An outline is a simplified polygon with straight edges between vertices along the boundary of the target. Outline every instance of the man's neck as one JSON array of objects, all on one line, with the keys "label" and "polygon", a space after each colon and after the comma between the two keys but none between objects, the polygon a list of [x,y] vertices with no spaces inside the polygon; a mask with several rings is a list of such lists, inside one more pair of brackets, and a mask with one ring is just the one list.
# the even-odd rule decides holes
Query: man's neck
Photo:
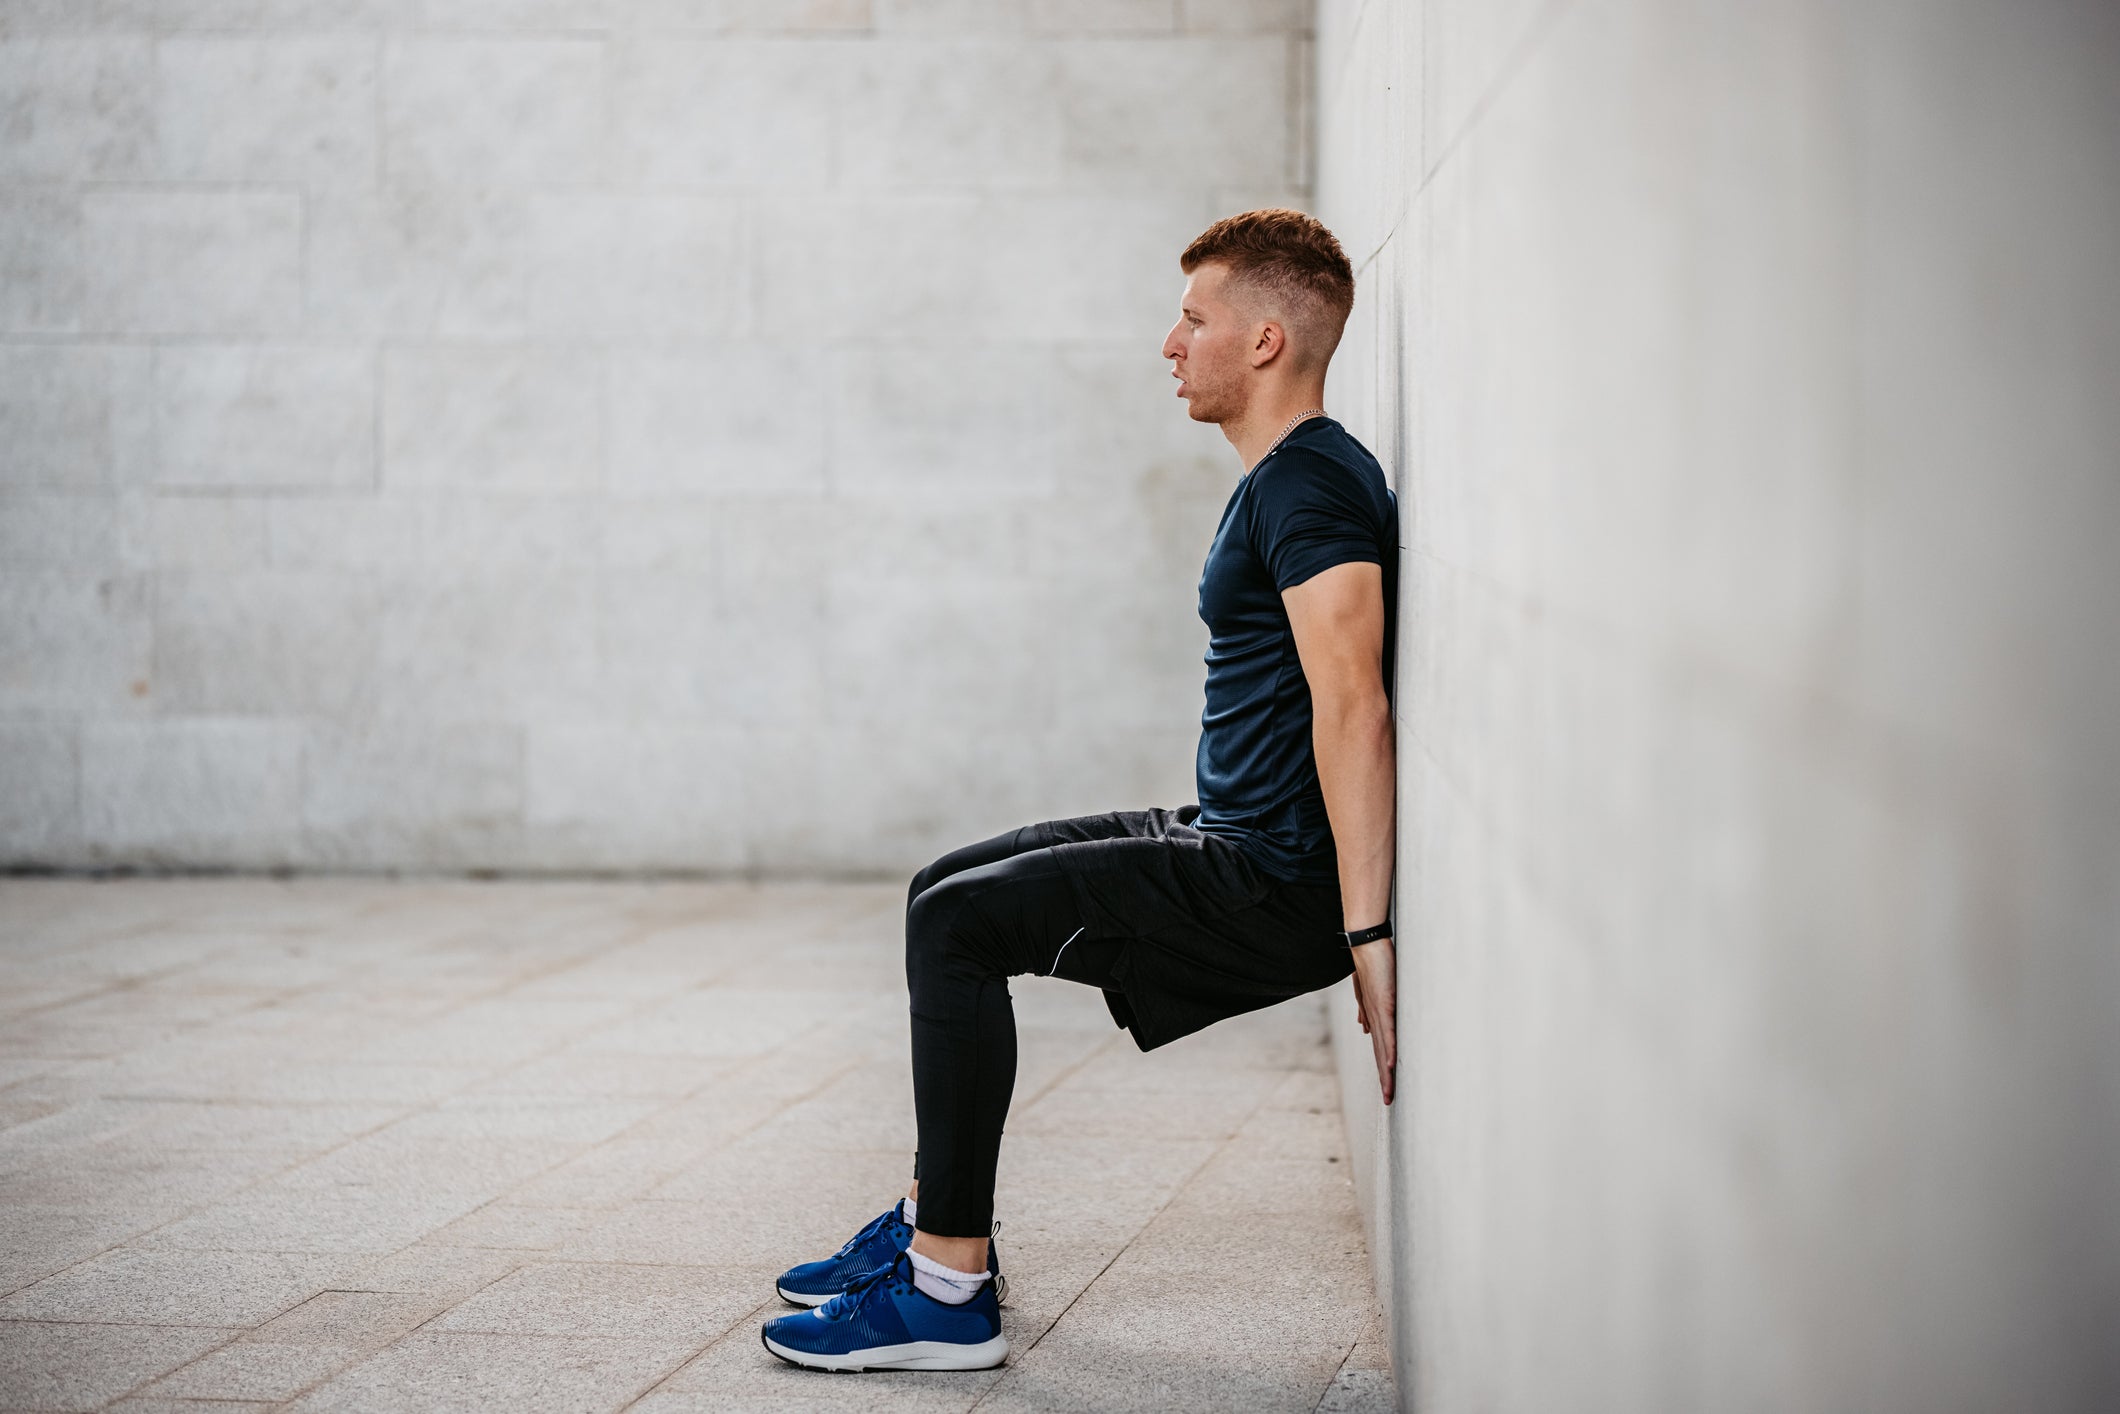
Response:
[{"label": "man's neck", "polygon": [[1299,389],[1286,396],[1260,400],[1248,407],[1243,414],[1222,424],[1225,436],[1237,452],[1247,474],[1273,447],[1298,414],[1323,408],[1323,385]]}]

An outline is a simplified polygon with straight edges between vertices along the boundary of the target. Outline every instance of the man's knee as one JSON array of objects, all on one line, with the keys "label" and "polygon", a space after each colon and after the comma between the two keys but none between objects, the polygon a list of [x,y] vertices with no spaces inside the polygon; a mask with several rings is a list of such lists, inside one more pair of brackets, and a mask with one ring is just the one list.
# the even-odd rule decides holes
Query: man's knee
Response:
[{"label": "man's knee", "polygon": [[913,894],[909,905],[906,938],[906,961],[909,986],[917,987],[924,973],[944,967],[979,967],[984,951],[976,941],[981,934],[974,898],[977,889],[953,875]]}]

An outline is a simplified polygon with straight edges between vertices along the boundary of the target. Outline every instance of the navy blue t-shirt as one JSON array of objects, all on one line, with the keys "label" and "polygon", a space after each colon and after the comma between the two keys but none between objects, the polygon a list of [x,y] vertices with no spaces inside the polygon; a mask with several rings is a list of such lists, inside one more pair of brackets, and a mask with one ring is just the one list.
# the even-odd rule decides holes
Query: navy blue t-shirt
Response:
[{"label": "navy blue t-shirt", "polygon": [[1334,418],[1314,417],[1305,421],[1238,481],[1210,547],[1199,586],[1199,615],[1210,630],[1202,730],[1196,760],[1199,830],[1230,836],[1261,869],[1287,882],[1336,883],[1337,857],[1316,769],[1312,740],[1312,703],[1281,592],[1336,564],[1362,560],[1382,566],[1384,603],[1383,680],[1387,696],[1393,687],[1398,529],[1396,498],[1375,458]]}]

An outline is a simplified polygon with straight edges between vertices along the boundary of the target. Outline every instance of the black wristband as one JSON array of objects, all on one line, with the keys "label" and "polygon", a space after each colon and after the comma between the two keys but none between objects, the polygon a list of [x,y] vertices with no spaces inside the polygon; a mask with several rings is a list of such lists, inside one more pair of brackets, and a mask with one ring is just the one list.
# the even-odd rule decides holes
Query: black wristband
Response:
[{"label": "black wristband", "polygon": [[1340,936],[1349,948],[1393,936],[1393,927],[1389,919],[1373,927],[1351,932],[1342,932]]}]

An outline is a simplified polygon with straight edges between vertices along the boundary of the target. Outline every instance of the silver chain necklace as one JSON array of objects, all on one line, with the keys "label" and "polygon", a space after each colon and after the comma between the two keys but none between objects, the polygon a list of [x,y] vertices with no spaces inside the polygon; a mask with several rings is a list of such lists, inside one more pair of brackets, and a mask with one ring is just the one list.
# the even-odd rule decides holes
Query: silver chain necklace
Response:
[{"label": "silver chain necklace", "polygon": [[1274,452],[1299,423],[1310,417],[1325,414],[1325,410],[1320,407],[1300,412],[1285,425],[1282,431],[1265,453],[1253,464],[1253,469]]}]

